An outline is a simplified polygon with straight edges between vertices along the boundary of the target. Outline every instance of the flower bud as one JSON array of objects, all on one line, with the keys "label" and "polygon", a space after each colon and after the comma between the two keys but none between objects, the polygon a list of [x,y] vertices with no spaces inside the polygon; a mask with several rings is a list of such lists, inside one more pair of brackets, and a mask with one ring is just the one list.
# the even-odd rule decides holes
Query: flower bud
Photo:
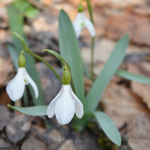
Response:
[{"label": "flower bud", "polygon": [[69,85],[71,81],[71,75],[70,71],[67,70],[67,69],[63,72],[62,77],[62,81],[63,85]]},{"label": "flower bud", "polygon": [[78,7],[78,12],[81,12],[79,13],[83,12],[84,8],[80,3]]},{"label": "flower bud", "polygon": [[20,55],[18,59],[18,64],[19,68],[21,68],[25,67],[26,61],[24,56],[22,55]]}]

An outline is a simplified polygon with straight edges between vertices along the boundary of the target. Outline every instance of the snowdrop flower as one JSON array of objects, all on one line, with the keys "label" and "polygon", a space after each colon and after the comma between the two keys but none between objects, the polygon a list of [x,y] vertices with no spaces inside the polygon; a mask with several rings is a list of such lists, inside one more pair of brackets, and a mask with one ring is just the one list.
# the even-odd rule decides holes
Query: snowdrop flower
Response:
[{"label": "snowdrop flower", "polygon": [[25,64],[26,62],[25,58],[22,54],[19,56],[18,63],[19,67],[18,71],[16,75],[8,84],[6,88],[6,91],[12,101],[16,101],[20,99],[23,95],[23,94],[25,87],[26,84],[30,83],[33,88],[35,93],[35,96],[37,99],[38,95],[38,90],[36,85],[29,75],[28,74],[25,68]]},{"label": "snowdrop flower", "polygon": [[63,124],[68,124],[72,119],[74,115],[75,112],[78,118],[82,118],[82,117],[84,113],[83,106],[79,99],[77,97],[72,90],[71,85],[70,87],[71,76],[70,72],[67,70],[66,70],[63,72],[62,79],[63,84],[61,89],[57,96],[50,102],[50,104],[47,109],[47,114],[49,118],[52,118],[54,115],[55,114],[57,119],[60,124],[65,125]]},{"label": "snowdrop flower", "polygon": [[84,9],[82,5],[80,4],[79,3],[78,9],[78,13],[76,18],[73,23],[73,25],[77,38],[80,36],[81,31],[84,27],[88,27],[87,28],[89,31],[92,37],[95,37],[95,30],[94,26],[91,21],[87,18],[83,12],[83,8]]}]

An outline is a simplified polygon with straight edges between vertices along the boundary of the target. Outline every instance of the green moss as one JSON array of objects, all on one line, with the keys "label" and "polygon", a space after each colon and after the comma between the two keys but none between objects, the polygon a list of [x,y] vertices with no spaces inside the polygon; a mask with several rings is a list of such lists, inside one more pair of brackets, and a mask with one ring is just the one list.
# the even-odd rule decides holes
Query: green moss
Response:
[{"label": "green moss", "polygon": [[92,122],[88,124],[88,128],[90,128],[98,137],[98,139],[97,140],[100,147],[100,149],[105,150],[119,150],[119,147],[108,139],[108,138],[105,134],[99,127],[99,126],[96,122]]}]

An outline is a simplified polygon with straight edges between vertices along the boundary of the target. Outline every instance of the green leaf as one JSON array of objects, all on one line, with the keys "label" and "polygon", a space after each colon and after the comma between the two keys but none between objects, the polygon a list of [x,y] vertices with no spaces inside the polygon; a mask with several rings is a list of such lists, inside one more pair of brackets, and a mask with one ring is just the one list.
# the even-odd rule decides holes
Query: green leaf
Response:
[{"label": "green leaf", "polygon": [[114,49],[112,53],[101,72],[95,81],[91,89],[87,95],[85,101],[85,110],[93,112],[96,108],[104,91],[109,83],[111,79],[114,75],[118,68],[122,62],[124,58],[126,50],[128,46],[129,42],[129,37],[127,33],[126,35],[121,38]]},{"label": "green leaf", "polygon": [[[26,59],[26,69],[28,73],[34,81],[36,84],[38,88],[39,94],[38,98],[36,100],[34,92],[31,86],[29,84],[29,90],[35,105],[44,105],[45,103],[42,89],[41,84],[41,82],[37,71],[35,67],[35,62],[33,57],[25,53],[24,54],[24,55]],[[9,21],[10,30],[19,34],[24,38],[26,43],[27,43],[27,40],[23,31],[23,17],[12,5],[8,5],[7,8],[8,13]],[[21,44],[19,40],[16,36],[13,36],[14,46],[16,53],[18,57],[23,49],[24,49]],[[18,59],[16,59],[14,63],[16,64],[18,61]]]},{"label": "green leaf", "polygon": [[64,58],[71,68],[71,72],[75,88],[75,89],[77,96],[82,102],[83,104],[84,98],[84,90],[83,73],[83,65],[82,60],[80,54],[78,42],[75,34],[74,29],[70,20],[70,19],[66,13],[62,10],[60,11],[59,20],[59,42],[60,52],[63,58]]},{"label": "green leaf", "polygon": [[117,75],[126,79],[139,82],[141,83],[150,84],[150,78],[145,76],[139,75],[132,73],[129,72],[124,70],[119,69],[118,71],[117,69],[116,75]]},{"label": "green leaf", "polygon": [[94,114],[103,131],[104,131],[107,136],[111,141],[119,146],[121,145],[121,137],[119,132],[115,125],[112,121],[105,113],[99,111],[95,111],[97,112],[94,112]]},{"label": "green leaf", "polygon": [[33,18],[39,14],[39,11],[31,5],[28,1],[22,0],[17,0],[13,2],[12,5],[24,15],[27,17],[32,18]]},{"label": "green leaf", "polygon": [[14,45],[8,44],[7,43],[7,47],[9,54],[10,55],[13,62],[14,66],[17,71],[18,67],[18,61],[15,60],[18,60],[18,56],[13,46]]},{"label": "green leaf", "polygon": [[14,110],[22,113],[25,114],[33,116],[42,116],[47,115],[47,107],[49,106],[40,106],[26,107],[14,107],[10,105],[8,105],[8,107]]}]

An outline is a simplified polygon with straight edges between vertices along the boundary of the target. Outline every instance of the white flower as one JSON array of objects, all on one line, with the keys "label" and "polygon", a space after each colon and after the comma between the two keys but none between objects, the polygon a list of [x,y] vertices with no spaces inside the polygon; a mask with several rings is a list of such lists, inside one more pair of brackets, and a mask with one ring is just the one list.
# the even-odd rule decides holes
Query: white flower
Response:
[{"label": "white flower", "polygon": [[57,119],[60,124],[65,125],[63,124],[68,124],[72,119],[74,115],[75,112],[78,118],[82,118],[82,117],[84,113],[83,106],[79,99],[77,97],[73,92],[70,85],[62,85],[62,87],[60,91],[57,96],[53,99],[47,109],[47,114],[49,118],[52,118],[54,115],[55,114]]},{"label": "white flower", "polygon": [[6,88],[6,90],[11,100],[15,101],[20,99],[23,95],[24,89],[25,89],[25,85],[29,83],[28,82],[30,83],[33,88],[35,93],[35,96],[37,99],[38,95],[38,90],[36,85],[29,75],[28,74],[25,68],[23,67],[21,68],[19,68],[17,73],[15,77],[9,82]]},{"label": "white flower", "polygon": [[95,31],[94,26],[90,20],[85,16],[83,12],[79,13],[78,13],[76,18],[73,23],[73,27],[74,27],[77,38],[79,37],[81,30],[85,27],[87,27],[92,37],[95,37]]}]

